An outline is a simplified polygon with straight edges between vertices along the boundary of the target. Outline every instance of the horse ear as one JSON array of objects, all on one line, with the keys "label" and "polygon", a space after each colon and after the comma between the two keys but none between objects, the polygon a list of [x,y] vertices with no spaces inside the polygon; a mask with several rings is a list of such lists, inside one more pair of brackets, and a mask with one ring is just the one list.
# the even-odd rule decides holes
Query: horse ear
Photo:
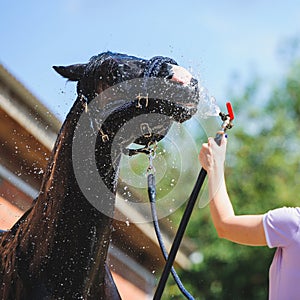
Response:
[{"label": "horse ear", "polygon": [[70,80],[71,81],[78,81],[83,78],[84,74],[87,64],[73,64],[75,65],[65,66],[53,66],[53,69],[62,76]]}]

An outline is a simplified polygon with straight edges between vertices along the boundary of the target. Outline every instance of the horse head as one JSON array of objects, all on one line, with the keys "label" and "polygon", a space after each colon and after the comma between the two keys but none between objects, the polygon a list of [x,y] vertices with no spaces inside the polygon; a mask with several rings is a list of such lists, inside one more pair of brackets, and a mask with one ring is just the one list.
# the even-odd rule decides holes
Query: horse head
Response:
[{"label": "horse head", "polygon": [[113,192],[115,188],[115,181],[110,180],[115,176],[120,154],[131,152],[127,147],[133,143],[146,147],[164,138],[168,131],[173,121],[183,122],[191,118],[196,111],[199,97],[198,92],[198,82],[187,70],[180,66],[171,58],[156,56],[149,60],[117,53],[106,52],[92,57],[88,63],[67,66],[53,67],[59,74],[71,81],[77,81],[77,89],[78,97],[85,107],[86,114],[83,114],[87,120],[85,129],[81,131],[81,136],[76,140],[84,140],[77,148],[87,147],[88,142],[84,137],[91,128],[97,131],[95,153],[91,153],[91,157],[95,154],[97,168],[105,184]]}]

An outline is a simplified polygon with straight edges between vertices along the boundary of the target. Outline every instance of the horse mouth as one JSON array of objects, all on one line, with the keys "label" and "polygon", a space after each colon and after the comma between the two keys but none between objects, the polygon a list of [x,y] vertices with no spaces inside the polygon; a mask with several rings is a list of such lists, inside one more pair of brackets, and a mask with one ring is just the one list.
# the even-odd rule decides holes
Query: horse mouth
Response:
[{"label": "horse mouth", "polygon": [[[177,122],[182,123],[190,119],[196,114],[198,109],[197,107],[197,103],[193,103],[176,103],[175,108],[176,106],[177,112],[174,113],[174,118]],[[176,116],[177,115],[179,116]]]},{"label": "horse mouth", "polygon": [[[184,68],[180,66],[175,65],[171,65],[171,71],[172,75],[170,78],[171,82],[178,86],[178,91],[179,98],[177,98],[177,104],[182,106],[189,110],[193,114],[196,112],[199,99],[198,80],[193,77],[191,73]],[[187,99],[183,101],[182,99]]]},{"label": "horse mouth", "polygon": [[[198,86],[198,81],[197,84],[193,83],[193,85],[183,86],[182,87],[180,92],[179,95],[175,101],[176,102],[176,106],[181,110],[185,111],[185,113],[180,114],[184,117],[184,116],[186,112],[186,118],[188,119],[193,116],[197,112],[198,108],[199,97]],[[186,120],[182,120],[179,122],[183,122]]]}]

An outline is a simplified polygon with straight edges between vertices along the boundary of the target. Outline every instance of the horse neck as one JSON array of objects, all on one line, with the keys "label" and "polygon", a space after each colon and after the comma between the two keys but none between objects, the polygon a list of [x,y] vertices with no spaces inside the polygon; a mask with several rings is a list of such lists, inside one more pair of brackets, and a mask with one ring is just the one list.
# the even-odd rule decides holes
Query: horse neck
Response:
[{"label": "horse neck", "polygon": [[[111,218],[99,212],[86,200],[77,183],[72,166],[72,144],[74,131],[84,107],[80,102],[76,101],[66,119],[58,137],[42,185],[38,199],[33,209],[18,229],[22,237],[20,249],[27,257],[34,269],[31,271],[40,273],[40,267],[43,262],[55,273],[59,275],[62,279],[70,276],[68,269],[72,269],[72,274],[78,273],[72,284],[82,285],[84,281],[101,280],[99,273],[94,270],[100,268],[105,262],[108,249],[111,230]],[[111,197],[101,201],[115,201]],[[115,203],[111,203],[112,208]],[[114,181],[115,177],[110,179]],[[52,280],[60,280],[56,278]]]}]

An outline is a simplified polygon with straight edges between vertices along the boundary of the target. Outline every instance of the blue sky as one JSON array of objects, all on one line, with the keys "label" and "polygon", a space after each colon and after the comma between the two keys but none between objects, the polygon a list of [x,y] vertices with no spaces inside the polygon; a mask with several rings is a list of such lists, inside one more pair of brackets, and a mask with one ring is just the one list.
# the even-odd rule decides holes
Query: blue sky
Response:
[{"label": "blue sky", "polygon": [[219,1],[215,0],[206,1],[194,0],[179,1],[175,0],[129,1],[112,0],[108,1],[96,0],[58,0],[46,1],[28,0],[24,1],[2,0],[0,4],[0,35],[1,39],[0,62],[53,112],[62,120],[75,99],[75,85],[68,83],[51,69],[52,65],[65,65],[87,61],[91,56],[108,50],[130,54],[145,58],[160,55],[172,57],[181,65],[191,70],[215,98],[221,107],[228,98],[228,88],[232,74],[238,72],[245,81],[252,73],[257,73],[272,81],[281,76],[285,69],[278,58],[277,52],[279,45],[288,39],[300,35],[300,2],[296,0],[277,1],[263,0],[242,1],[236,0]]}]

